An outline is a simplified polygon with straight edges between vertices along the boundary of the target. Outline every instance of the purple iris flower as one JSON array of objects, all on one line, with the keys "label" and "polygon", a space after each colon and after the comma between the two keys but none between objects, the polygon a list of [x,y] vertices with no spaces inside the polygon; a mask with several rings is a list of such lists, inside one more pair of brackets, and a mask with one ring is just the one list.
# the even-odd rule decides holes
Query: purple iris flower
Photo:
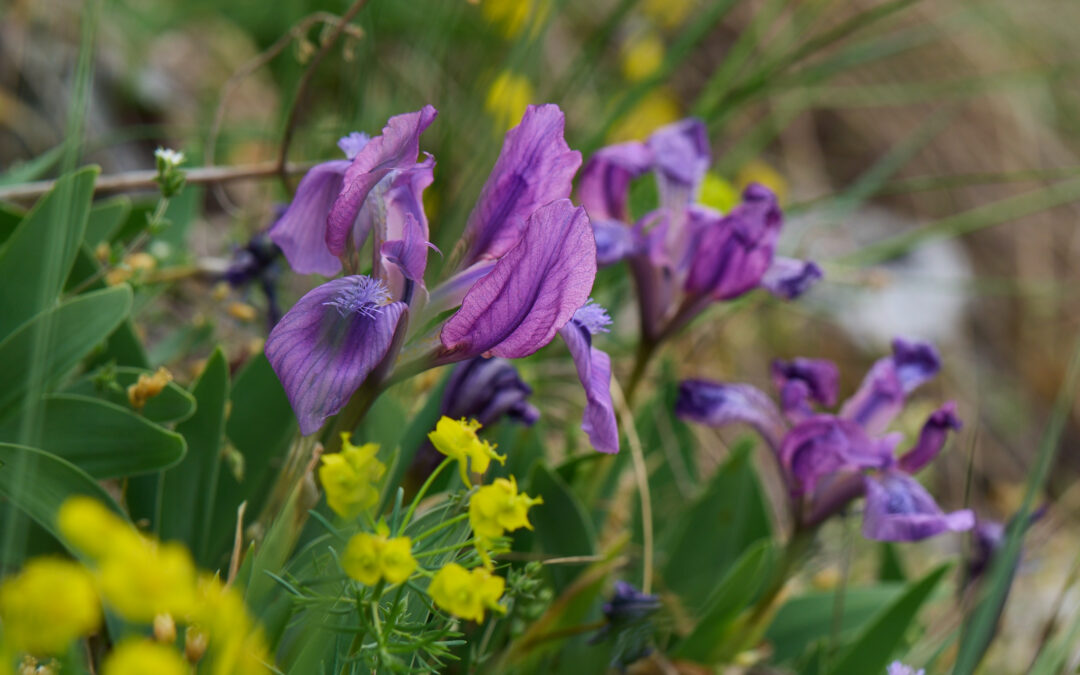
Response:
[{"label": "purple iris flower", "polygon": [[912,475],[927,465],[943,448],[949,431],[961,427],[952,402],[944,404],[926,420],[916,444],[897,459],[895,450],[903,436],[884,432],[901,411],[909,393],[940,371],[940,357],[929,343],[895,339],[892,355],[875,362],[858,390],[835,414],[818,412],[814,405],[833,406],[837,399],[838,371],[829,361],[801,358],[773,364],[772,377],[781,394],[779,409],[765,394],[748,384],[729,384],[700,380],[683,381],[676,407],[680,417],[716,427],[738,422],[752,425],[773,449],[803,525],[813,525],[838,512],[857,497],[866,497],[862,533],[873,540],[916,541],[947,531],[968,530],[974,525],[974,516],[969,509],[945,514]]},{"label": "purple iris flower", "polygon": [[[646,142],[629,142],[602,148],[585,165],[577,191],[594,224],[598,264],[605,266],[626,259],[634,275],[642,309],[642,329],[646,339],[654,342],[678,330],[713,301],[732,299],[759,286],[788,301],[801,295],[822,277],[822,270],[815,263],[774,256],[783,216],[773,193],[757,183],[746,188],[742,203],[726,215],[694,202],[711,159],[706,130],[700,119],[686,119],[657,129]],[[658,186],[659,207],[630,224],[629,197],[631,181],[652,171]]]}]

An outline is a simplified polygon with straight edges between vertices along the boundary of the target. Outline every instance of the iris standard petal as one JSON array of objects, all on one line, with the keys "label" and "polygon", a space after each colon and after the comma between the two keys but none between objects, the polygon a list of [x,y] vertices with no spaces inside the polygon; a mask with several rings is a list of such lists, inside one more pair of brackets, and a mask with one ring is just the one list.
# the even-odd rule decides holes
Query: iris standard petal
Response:
[{"label": "iris standard petal", "polygon": [[632,141],[602,148],[590,157],[583,170],[578,186],[578,196],[593,222],[611,220],[627,223],[630,218],[628,205],[629,187],[632,180],[648,171],[652,166],[652,153],[646,144],[639,141]]},{"label": "iris standard petal", "polygon": [[[371,190],[392,171],[410,168],[416,164],[419,153],[419,137],[435,118],[437,112],[432,106],[428,105],[418,111],[390,117],[381,135],[369,140],[353,159],[345,173],[341,190],[330,210],[325,234],[327,247],[336,257],[344,254],[358,216]],[[362,245],[362,241],[354,245]]]},{"label": "iris standard petal", "polygon": [[866,499],[862,531],[866,538],[883,541],[918,541],[948,531],[963,531],[971,529],[975,523],[974,513],[968,509],[945,514],[926,490],[914,479],[901,471],[889,471],[877,476],[865,477]]},{"label": "iris standard petal", "polygon": [[779,454],[779,459],[794,491],[799,494],[813,493],[819,481],[829,476],[871,468],[886,468],[893,462],[891,445],[870,439],[860,426],[851,421],[830,415],[817,415],[795,426],[784,438]]},{"label": "iris standard petal", "polygon": [[705,124],[700,119],[689,118],[661,127],[648,138],[648,147],[651,152],[659,190],[660,207],[681,211],[691,203],[710,163],[710,151]]},{"label": "iris standard petal", "polygon": [[893,342],[894,355],[877,360],[868,372],[856,393],[841,407],[840,415],[861,424],[871,434],[881,433],[902,410],[906,396],[918,386],[933,377],[940,369],[940,359],[930,343],[898,339]]},{"label": "iris standard petal", "polygon": [[675,406],[676,414],[681,418],[714,427],[720,427],[736,423],[744,423],[751,426],[761,434],[774,450],[778,450],[786,428],[783,418],[770,398],[752,385],[724,383],[705,380],[692,379],[681,382]]},{"label": "iris standard petal", "polygon": [[331,208],[341,190],[345,173],[351,163],[346,160],[336,160],[319,164],[310,169],[298,185],[295,197],[284,213],[271,227],[268,232],[271,239],[281,249],[293,270],[302,274],[319,274],[325,276],[333,276],[341,270],[341,262],[326,246],[326,220]]},{"label": "iris standard petal", "polygon": [[339,412],[376,366],[383,360],[392,342],[398,321],[407,305],[399,302],[388,303],[388,294],[381,282],[365,276],[347,276],[318,286],[300,299],[284,316],[271,332],[266,343],[265,352],[284,388],[299,422],[301,433],[307,435],[318,430],[326,418]]},{"label": "iris standard petal", "polygon": [[610,391],[611,375],[610,358],[606,353],[592,346],[592,337],[599,332],[606,332],[610,320],[603,308],[590,302],[575,312],[569,322],[559,329],[559,333],[569,349],[585,392],[587,401],[583,417],[582,429],[587,433],[594,448],[603,453],[617,453],[619,449],[618,430]]},{"label": "iris standard petal", "polygon": [[484,276],[478,280],[464,296],[459,310],[443,326],[440,337],[448,359],[459,360],[487,353],[508,358],[523,358],[544,346],[587,300],[596,274],[596,252],[592,229],[583,208],[573,206],[567,198],[542,206],[530,216],[521,240]]},{"label": "iris standard petal", "polygon": [[824,274],[820,267],[812,261],[808,261],[776,256],[761,280],[761,286],[777,297],[786,300],[792,300],[801,296],[816,283],[823,278]]},{"label": "iris standard petal", "polygon": [[565,117],[556,104],[529,105],[520,124],[507,132],[500,154],[469,217],[463,237],[466,250],[462,263],[464,268],[482,259],[497,259],[509,252],[521,237],[529,217],[538,207],[553,201],[569,197],[573,178],[581,163],[581,153],[571,150],[563,137]]},{"label": "iris standard petal", "polygon": [[899,459],[899,468],[911,474],[916,473],[932,461],[938,454],[944,445],[948,435],[949,430],[957,430],[961,428],[962,424],[955,412],[956,404],[950,401],[934,412],[930,416],[924,424],[916,445]]}]

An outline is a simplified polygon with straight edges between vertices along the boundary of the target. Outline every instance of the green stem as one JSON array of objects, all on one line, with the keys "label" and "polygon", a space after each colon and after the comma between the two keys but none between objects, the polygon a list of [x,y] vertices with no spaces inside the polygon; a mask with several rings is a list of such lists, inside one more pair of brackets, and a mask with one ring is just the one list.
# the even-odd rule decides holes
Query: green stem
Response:
[{"label": "green stem", "polygon": [[469,539],[458,544],[450,545],[423,552],[415,555],[414,558],[419,559],[453,551],[474,545],[475,539]]},{"label": "green stem", "polygon": [[437,477],[446,466],[454,460],[448,457],[441,462],[436,469],[432,472],[414,497],[408,511],[407,512],[399,527],[397,534],[399,537],[404,531],[405,527],[409,524],[414,513],[420,502]]},{"label": "green stem", "polygon": [[627,406],[631,406],[639,386],[647,370],[649,364],[652,358],[657,351],[658,343],[648,339],[643,336],[639,342],[635,357],[634,365],[625,390],[625,395]]},{"label": "green stem", "polygon": [[413,538],[413,543],[420,541],[445,528],[460,522],[468,518],[468,513],[464,513],[444,521],[425,531]]}]

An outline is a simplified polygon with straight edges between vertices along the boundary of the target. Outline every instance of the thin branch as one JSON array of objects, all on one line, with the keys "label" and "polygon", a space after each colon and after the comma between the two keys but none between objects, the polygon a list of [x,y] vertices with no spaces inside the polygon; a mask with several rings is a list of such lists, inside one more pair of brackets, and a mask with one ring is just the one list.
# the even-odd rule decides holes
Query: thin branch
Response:
[{"label": "thin branch", "polygon": [[[188,184],[215,184],[243,180],[264,179],[279,174],[278,162],[263,162],[234,166],[212,166],[195,168],[185,171]],[[110,193],[154,189],[158,187],[156,182],[157,172],[153,170],[145,170],[102,176],[94,184],[94,193]],[[23,201],[37,198],[49,192],[55,184],[55,180],[48,180],[4,186],[0,186],[0,201]],[[314,166],[314,162],[287,164],[284,170],[286,174],[297,174],[304,173]]]}]

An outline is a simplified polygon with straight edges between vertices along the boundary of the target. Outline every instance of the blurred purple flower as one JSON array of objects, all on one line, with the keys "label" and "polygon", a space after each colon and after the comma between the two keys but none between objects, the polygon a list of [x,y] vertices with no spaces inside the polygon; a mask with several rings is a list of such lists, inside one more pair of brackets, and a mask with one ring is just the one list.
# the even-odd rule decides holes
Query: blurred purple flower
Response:
[{"label": "blurred purple flower", "polygon": [[610,600],[604,603],[602,610],[607,622],[589,641],[589,645],[595,645],[611,638],[615,644],[611,661],[612,667],[622,670],[632,663],[652,653],[651,643],[654,630],[650,617],[660,609],[661,603],[659,597],[641,592],[631,584],[625,581],[620,580],[615,582],[614,592]]},{"label": "blurred purple flower", "polygon": [[498,358],[477,357],[455,366],[443,393],[441,415],[456,419],[475,419],[485,427],[494,423],[504,416],[530,427],[539,418],[540,412],[527,401],[533,390],[521,378],[517,370],[509,360]]},{"label": "blurred purple flower", "polygon": [[278,263],[281,251],[265,232],[254,234],[244,246],[236,249],[223,275],[223,279],[234,288],[244,288],[251,284],[258,284],[266,297],[268,310],[268,324],[271,329],[280,319],[281,314],[277,298],[277,283],[281,273]]},{"label": "blurred purple flower", "polygon": [[559,329],[559,333],[567,345],[575,363],[578,374],[586,393],[587,400],[582,428],[587,434],[596,450],[607,453],[617,453],[619,448],[618,430],[610,393],[611,371],[610,359],[606,353],[592,346],[592,337],[601,332],[607,332],[611,320],[604,309],[591,301],[579,308],[569,322]]},{"label": "blurred purple flower", "polygon": [[907,395],[940,370],[940,359],[930,343],[894,340],[893,355],[874,363],[856,394],[841,406],[839,414],[818,413],[810,403],[832,406],[836,399],[838,374],[835,365],[824,360],[804,359],[773,363],[772,377],[780,392],[782,414],[767,396],[750,385],[691,380],[682,382],[676,408],[678,416],[715,427],[738,422],[747,423],[760,432],[773,449],[793,499],[807,507],[798,509],[805,525],[814,525],[843,509],[853,499],[866,496],[863,531],[869,539],[913,542],[946,531],[969,530],[974,524],[974,515],[967,510],[946,514],[910,475],[925,467],[941,451],[949,431],[960,427],[953,402],[947,403],[928,417],[917,443],[897,460],[895,450],[902,435],[883,433],[902,408]]},{"label": "blurred purple flower", "polygon": [[920,669],[916,670],[912,667],[906,665],[899,661],[894,661],[888,665],[886,675],[925,675],[925,669]]}]

